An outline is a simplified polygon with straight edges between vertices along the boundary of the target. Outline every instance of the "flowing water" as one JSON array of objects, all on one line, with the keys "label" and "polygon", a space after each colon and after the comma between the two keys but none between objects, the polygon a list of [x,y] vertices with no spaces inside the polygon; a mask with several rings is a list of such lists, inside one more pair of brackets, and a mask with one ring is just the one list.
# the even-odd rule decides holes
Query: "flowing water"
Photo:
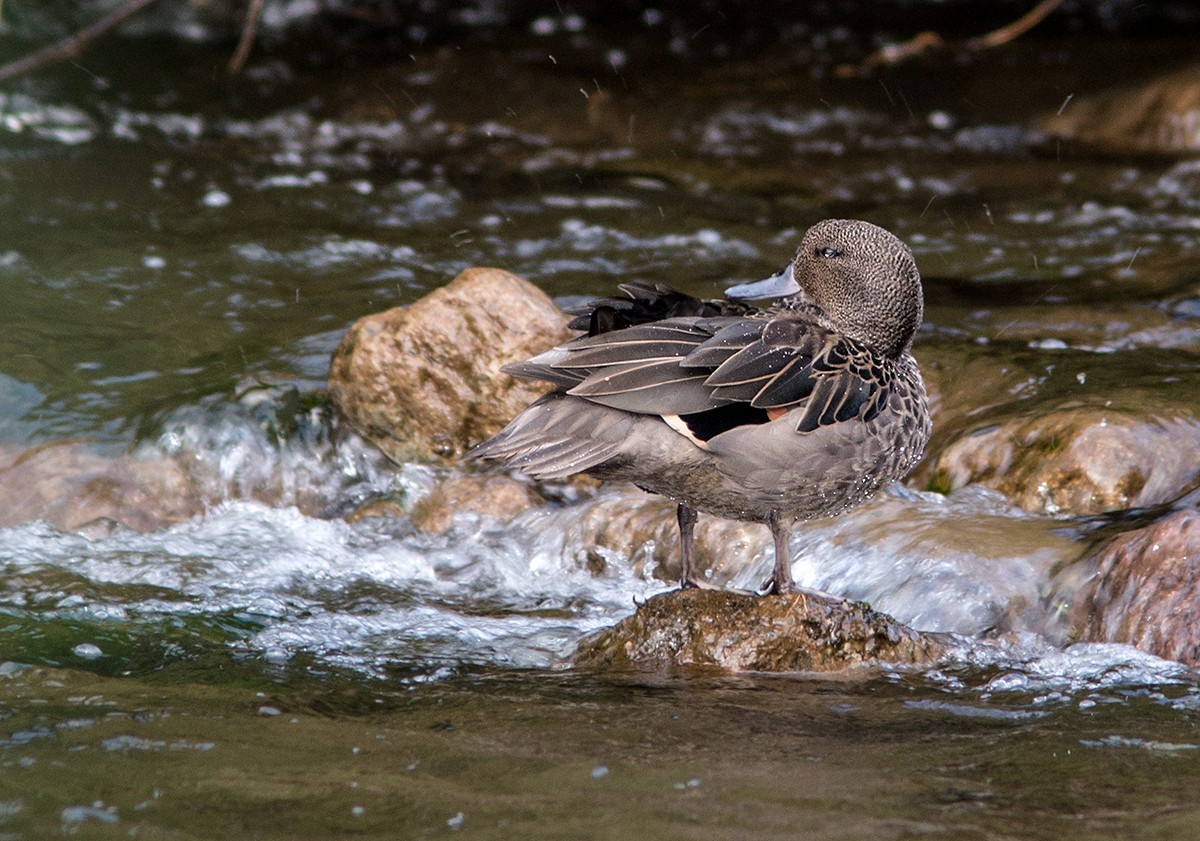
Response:
[{"label": "flowing water", "polygon": [[[434,837],[625,838],[656,831],[668,838],[1194,838],[1200,831],[1200,682],[1185,667],[1115,644],[1071,644],[1047,582],[1085,550],[1095,522],[1024,514],[991,491],[896,488],[846,517],[796,530],[797,581],[864,600],[919,628],[961,635],[956,653],[934,670],[881,670],[835,678],[583,674],[564,667],[578,640],[670,586],[648,546],[590,563],[580,515],[628,491],[560,488],[562,500],[504,522],[460,513],[441,534],[418,530],[407,513],[457,468],[390,464],[334,423],[322,390],[330,353],[355,317],[414,300],[471,264],[504,266],[566,301],[639,277],[705,295],[778,269],[812,220],[851,214],[888,226],[912,245],[927,281],[927,314],[916,355],[993,360],[1030,373],[1010,397],[1056,388],[1055,372],[1098,393],[1131,382],[1192,380],[1200,338],[1195,319],[1198,165],[1088,161],[1032,152],[1028,121],[1089,87],[1097,49],[1129,75],[1168,65],[1181,44],[1030,40],[955,72],[920,65],[868,80],[831,81],[831,69],[870,37],[830,21],[791,25],[769,51],[709,40],[649,11],[628,43],[572,14],[535,18],[525,35],[393,48],[294,40],[258,54],[238,81],[223,78],[223,46],[129,39],[0,94],[0,279],[6,302],[0,361],[0,837]],[[753,529],[713,576],[746,587],[766,574],[769,541]],[[370,500],[396,501],[394,517],[348,517]]]}]

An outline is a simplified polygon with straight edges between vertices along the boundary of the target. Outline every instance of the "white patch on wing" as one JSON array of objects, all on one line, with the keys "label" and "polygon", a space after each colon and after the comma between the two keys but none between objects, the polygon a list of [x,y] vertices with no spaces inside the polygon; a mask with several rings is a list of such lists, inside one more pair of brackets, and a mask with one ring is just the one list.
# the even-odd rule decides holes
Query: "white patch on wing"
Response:
[{"label": "white patch on wing", "polygon": [[705,450],[710,450],[706,442],[697,438],[689,428],[684,420],[678,415],[661,415],[662,419],[674,430],[686,438],[698,447]]},{"label": "white patch on wing", "polygon": [[570,352],[561,346],[556,346],[533,357],[526,360],[526,364],[537,365],[542,365],[552,368],[569,359]]}]

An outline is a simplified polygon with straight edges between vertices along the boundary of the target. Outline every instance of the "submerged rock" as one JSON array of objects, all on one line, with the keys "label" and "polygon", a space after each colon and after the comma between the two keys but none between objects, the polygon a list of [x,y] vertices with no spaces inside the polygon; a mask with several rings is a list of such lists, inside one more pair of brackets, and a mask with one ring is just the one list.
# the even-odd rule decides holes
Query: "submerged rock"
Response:
[{"label": "submerged rock", "polygon": [[1150,525],[1121,535],[1104,544],[1070,574],[1086,576],[1084,585],[1071,600],[1070,617],[1074,637],[1087,641],[1127,643],[1154,655],[1194,666],[1200,665],[1200,513],[1193,510],[1177,511]]},{"label": "submerged rock", "polygon": [[1039,127],[1055,140],[1065,141],[1082,151],[1096,154],[1118,156],[1192,157],[1200,153],[1200,67],[1194,64],[1138,85],[1109,91],[1065,105],[1060,111],[1041,120]]},{"label": "submerged rock", "polygon": [[761,597],[736,591],[692,589],[659,594],[640,606],[636,612],[613,627],[583,640],[573,656],[573,664],[582,667],[631,667],[712,666],[734,671],[834,671],[856,666],[885,663],[931,664],[946,652],[945,644],[938,636],[917,632],[860,602],[832,602],[801,595]]},{"label": "submerged rock", "polygon": [[1160,504],[1171,500],[1200,475],[1200,421],[1195,418],[1169,418],[1094,407],[1065,407],[1036,416],[1010,418],[954,440],[936,455],[929,484],[940,490],[953,490],[972,482],[980,482],[1005,494],[1013,503],[1030,512],[1054,514],[1087,514]]},{"label": "submerged rock", "polygon": [[40,519],[61,530],[103,533],[115,523],[139,531],[151,531],[190,518],[202,512],[205,502],[188,473],[179,463],[167,459],[101,455],[76,442],[60,441],[0,455],[0,528]]},{"label": "submerged rock", "polygon": [[469,475],[453,477],[439,483],[429,495],[418,502],[413,508],[411,515],[414,525],[423,531],[440,532],[450,527],[455,513],[470,513],[488,515],[501,520],[508,520],[520,513],[544,501],[530,485],[504,475]]},{"label": "submerged rock", "polygon": [[456,456],[493,434],[545,390],[541,385],[518,380],[500,372],[501,365],[533,355],[568,338],[565,316],[544,293],[523,279],[499,269],[473,268],[412,304],[361,318],[352,325],[333,354],[329,377],[330,394],[339,413],[353,428],[396,462]]},{"label": "submerged rock", "polygon": [[1005,350],[995,347],[934,347],[919,349],[929,384],[935,431],[925,458],[909,481],[927,489],[947,494],[975,482],[1003,493],[1013,503],[1030,512],[1063,515],[1089,514],[1168,503],[1200,477],[1200,418],[1193,398],[1200,379],[1193,367],[1149,351],[1126,351],[1102,355],[1078,350]]}]

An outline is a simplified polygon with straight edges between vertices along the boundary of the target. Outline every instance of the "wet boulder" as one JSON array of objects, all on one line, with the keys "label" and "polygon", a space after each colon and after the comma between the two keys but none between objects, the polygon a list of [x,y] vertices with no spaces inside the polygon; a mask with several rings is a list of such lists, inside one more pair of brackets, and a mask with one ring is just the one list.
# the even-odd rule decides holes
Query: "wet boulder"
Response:
[{"label": "wet boulder", "polygon": [[1090,153],[1115,156],[1192,157],[1200,154],[1200,65],[1193,64],[1132,87],[1123,87],[1068,103],[1057,112],[1042,119],[1038,127],[1047,134],[1053,143],[1067,142],[1071,148]]},{"label": "wet boulder", "polygon": [[582,667],[624,668],[633,667],[667,668],[677,666],[716,667],[732,671],[790,672],[795,671],[836,671],[851,667],[887,663],[929,665],[945,653],[946,643],[939,635],[921,634],[860,602],[840,602],[799,595],[761,597],[736,591],[690,589],[659,594],[638,607],[636,612],[615,626],[582,640],[573,657],[574,665]]},{"label": "wet boulder", "polygon": [[178,462],[167,459],[127,455],[111,457],[100,454],[77,442],[60,441],[0,454],[0,528],[40,520],[62,530],[101,534],[116,524],[139,531],[151,531],[192,517],[202,512],[205,502],[194,481]]},{"label": "wet boulder", "polygon": [[[630,564],[639,576],[648,565],[656,579],[676,584],[680,577],[680,547],[675,502],[641,491],[630,485],[609,485],[603,494],[565,513],[573,519],[572,526],[580,544],[588,547],[587,566],[595,571],[603,569],[611,557]],[[727,520],[712,516],[701,516],[695,530],[695,565],[702,578],[717,585],[728,584],[741,570],[752,566],[757,555],[770,545],[769,532],[765,525]]]},{"label": "wet boulder", "polygon": [[543,292],[517,276],[495,268],[467,269],[446,286],[432,292],[412,304],[361,318],[352,325],[332,355],[329,379],[330,394],[341,418],[394,461],[427,460],[436,457],[453,458],[500,430],[518,412],[544,392],[544,386],[515,379],[499,371],[504,364],[532,356],[569,337],[565,316]]},{"label": "wet boulder", "polygon": [[1064,573],[1064,577],[1085,580],[1070,599],[1070,624],[1074,637],[1086,641],[1127,643],[1151,654],[1200,667],[1200,512],[1181,509],[1148,526],[1124,533],[1102,545],[1089,557]]},{"label": "wet boulder", "polygon": [[1039,415],[1014,417],[973,431],[947,445],[933,460],[929,485],[940,490],[952,490],[977,481],[1001,492],[1022,509],[1036,513],[1081,515],[1152,505],[1169,501],[1200,475],[1200,421],[1192,417],[1168,417],[1103,408],[1065,406]]},{"label": "wet boulder", "polygon": [[998,491],[1029,512],[1063,515],[1090,514],[1169,502],[1200,477],[1200,417],[1195,409],[1195,390],[1200,387],[1200,374],[1186,365],[1163,366],[1162,360],[1137,349],[1105,354],[1071,350],[1037,350],[1002,351],[994,346],[964,348],[918,348],[929,385],[934,415],[934,433],[923,460],[909,482],[945,494],[976,482]]},{"label": "wet boulder", "polygon": [[530,484],[501,474],[455,476],[439,483],[432,492],[414,505],[411,514],[414,525],[423,531],[441,532],[449,528],[456,513],[480,514],[505,521],[530,508],[545,502]]}]

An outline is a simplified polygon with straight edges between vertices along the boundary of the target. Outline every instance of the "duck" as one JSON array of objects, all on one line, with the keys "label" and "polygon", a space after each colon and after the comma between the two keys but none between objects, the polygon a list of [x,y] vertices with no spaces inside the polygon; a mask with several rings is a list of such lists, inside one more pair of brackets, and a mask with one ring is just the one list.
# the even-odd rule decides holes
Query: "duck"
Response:
[{"label": "duck", "polygon": [[790,535],[798,522],[836,516],[872,498],[880,489],[906,476],[917,465],[932,430],[927,394],[911,345],[924,316],[921,278],[911,249],[887,229],[862,220],[826,219],[807,229],[790,264],[767,279],[729,287],[721,299],[700,299],[665,286],[636,281],[618,285],[621,296],[601,298],[575,310],[569,326],[583,334],[504,370],[513,376],[547,382],[552,388],[469,454],[471,459],[501,462],[536,480],[552,480],[583,473],[606,481],[626,481],[675,501],[680,538],[681,588],[711,587],[697,575],[693,533],[700,513],[768,525],[773,539],[773,567],[759,594],[812,593],[796,586],[791,569]]}]

